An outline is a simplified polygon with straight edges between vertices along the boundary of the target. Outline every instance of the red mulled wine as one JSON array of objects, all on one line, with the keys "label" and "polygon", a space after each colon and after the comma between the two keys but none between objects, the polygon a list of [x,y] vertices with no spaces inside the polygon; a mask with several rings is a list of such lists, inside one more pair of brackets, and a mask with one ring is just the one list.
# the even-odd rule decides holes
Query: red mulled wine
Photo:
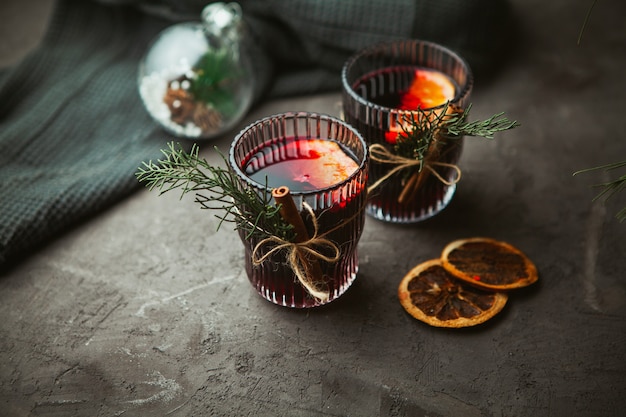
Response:
[{"label": "red mulled wine", "polygon": [[344,181],[358,169],[359,165],[346,149],[336,142],[327,140],[315,139],[296,140],[292,138],[288,138],[283,141],[272,146],[264,146],[251,156],[245,163],[245,173],[253,180],[270,188],[277,188],[286,185],[292,192],[313,191],[330,187]]},{"label": "red mulled wine", "polygon": [[[378,105],[394,109],[412,111],[419,109],[432,109],[453,100],[458,89],[453,79],[441,72],[431,69],[413,66],[398,66],[396,67],[386,68],[366,74],[354,83],[353,88],[363,97]],[[380,86],[395,86],[392,88],[380,90],[371,87]]]}]

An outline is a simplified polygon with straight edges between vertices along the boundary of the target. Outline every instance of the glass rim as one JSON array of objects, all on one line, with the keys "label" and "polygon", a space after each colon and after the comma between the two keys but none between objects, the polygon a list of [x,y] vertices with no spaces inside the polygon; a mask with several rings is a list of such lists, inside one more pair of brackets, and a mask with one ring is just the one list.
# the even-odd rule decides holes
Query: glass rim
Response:
[{"label": "glass rim", "polygon": [[[329,186],[313,190],[305,191],[290,190],[290,195],[301,196],[310,196],[338,189],[350,182],[364,170],[369,159],[369,148],[365,140],[358,130],[340,118],[327,114],[319,112],[299,111],[289,111],[266,116],[251,123],[245,127],[236,135],[231,144],[229,151],[229,167],[238,177],[243,179],[249,185],[257,189],[271,192],[272,188],[267,187],[266,185],[258,182],[249,177],[235,161],[235,150],[242,137],[251,129],[257,126],[267,123],[277,118],[302,118],[311,119],[315,118],[339,124],[349,130],[351,134],[355,136],[358,141],[363,148],[363,156],[360,161],[357,169],[344,180]],[[332,138],[324,138],[327,139],[338,141]]]},{"label": "glass rim", "polygon": [[[383,41],[364,48],[351,55],[344,64],[341,71],[341,80],[343,91],[347,92],[353,100],[367,107],[376,109],[386,113],[399,115],[416,114],[420,111],[428,111],[441,109],[450,104],[454,104],[467,95],[473,85],[473,74],[471,68],[466,60],[456,52],[445,46],[435,42],[417,39],[405,39],[401,40]],[[365,99],[358,94],[348,82],[347,77],[347,72],[350,66],[361,57],[380,48],[400,44],[400,43],[423,44],[443,51],[462,64],[466,71],[467,77],[466,83],[460,88],[454,99],[440,105],[423,109],[411,110],[404,110],[377,104]]]}]

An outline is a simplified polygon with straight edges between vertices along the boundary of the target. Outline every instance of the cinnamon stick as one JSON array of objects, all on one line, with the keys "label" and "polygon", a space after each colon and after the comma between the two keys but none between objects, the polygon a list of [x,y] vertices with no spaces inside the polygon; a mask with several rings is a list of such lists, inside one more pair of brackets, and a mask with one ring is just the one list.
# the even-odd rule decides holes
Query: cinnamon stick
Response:
[{"label": "cinnamon stick", "polygon": [[420,171],[415,171],[411,176],[404,186],[402,191],[398,198],[398,203],[402,204],[414,198],[417,192],[424,184],[431,172],[425,166],[431,162],[438,160],[440,156],[438,140],[434,139],[430,144],[423,161],[422,168]]},{"label": "cinnamon stick", "polygon": [[280,213],[284,220],[293,226],[296,234],[295,240],[299,243],[305,242],[310,238],[303,220],[294,202],[289,189],[287,186],[281,186],[272,190],[272,195],[274,198],[276,203],[281,205],[280,209]]},{"label": "cinnamon stick", "polygon": [[[441,131],[439,129],[430,143],[423,160],[421,170],[414,172],[405,184],[397,200],[399,204],[403,204],[415,198],[416,193],[423,187],[426,181],[430,177],[432,167],[431,163],[438,162],[442,156],[441,151],[442,140],[440,140]],[[446,107],[446,112],[442,118],[443,122],[448,121],[453,117],[462,113],[464,110],[454,103]],[[432,121],[434,117],[438,117],[439,112],[433,110],[427,117]]]},{"label": "cinnamon stick", "polygon": [[[293,226],[296,234],[295,239],[296,243],[301,243],[310,239],[309,235],[303,220],[295,204],[287,186],[282,186],[271,190],[276,203],[281,205],[280,209],[280,213],[284,220]],[[313,285],[314,290],[316,282],[321,282],[323,276],[323,272],[317,259],[312,259],[308,256],[304,255],[307,261],[305,267],[307,276]],[[309,289],[308,285],[304,285]]]},{"label": "cinnamon stick", "polygon": [[414,171],[411,175],[407,182],[405,184],[397,200],[398,204],[404,204],[414,193],[415,188],[421,175],[425,171]]}]

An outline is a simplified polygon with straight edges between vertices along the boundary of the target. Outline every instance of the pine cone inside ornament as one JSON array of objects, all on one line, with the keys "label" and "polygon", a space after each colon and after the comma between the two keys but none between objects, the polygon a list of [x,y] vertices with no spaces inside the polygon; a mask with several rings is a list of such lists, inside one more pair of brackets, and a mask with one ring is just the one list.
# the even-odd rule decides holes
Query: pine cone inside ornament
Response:
[{"label": "pine cone inside ornament", "polygon": [[217,130],[222,124],[222,114],[209,104],[206,104],[198,102],[194,109],[192,118],[194,123],[204,132],[209,132]]},{"label": "pine cone inside ornament", "polygon": [[177,82],[171,82],[169,85],[163,100],[167,105],[171,113],[171,119],[174,123],[183,124],[191,119],[196,105],[194,98],[187,90],[179,87]]}]

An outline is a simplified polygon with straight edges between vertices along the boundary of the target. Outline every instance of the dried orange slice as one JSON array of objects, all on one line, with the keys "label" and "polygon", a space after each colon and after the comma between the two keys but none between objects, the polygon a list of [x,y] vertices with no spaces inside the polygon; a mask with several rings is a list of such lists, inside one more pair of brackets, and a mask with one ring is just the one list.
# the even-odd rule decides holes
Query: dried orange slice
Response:
[{"label": "dried orange slice", "polygon": [[473,326],[484,322],[499,313],[507,302],[508,297],[506,293],[487,291],[466,284],[452,275],[444,268],[440,259],[434,259],[418,265],[407,274],[400,283],[398,290],[398,296],[402,305],[407,312],[417,319],[436,327],[459,328]]},{"label": "dried orange slice", "polygon": [[478,238],[459,239],[448,244],[444,249],[442,255],[443,266],[451,273],[460,279],[479,287],[496,291],[501,291],[524,287],[537,281],[538,276],[536,267],[528,257],[518,249],[508,243],[488,238],[476,237]]}]

